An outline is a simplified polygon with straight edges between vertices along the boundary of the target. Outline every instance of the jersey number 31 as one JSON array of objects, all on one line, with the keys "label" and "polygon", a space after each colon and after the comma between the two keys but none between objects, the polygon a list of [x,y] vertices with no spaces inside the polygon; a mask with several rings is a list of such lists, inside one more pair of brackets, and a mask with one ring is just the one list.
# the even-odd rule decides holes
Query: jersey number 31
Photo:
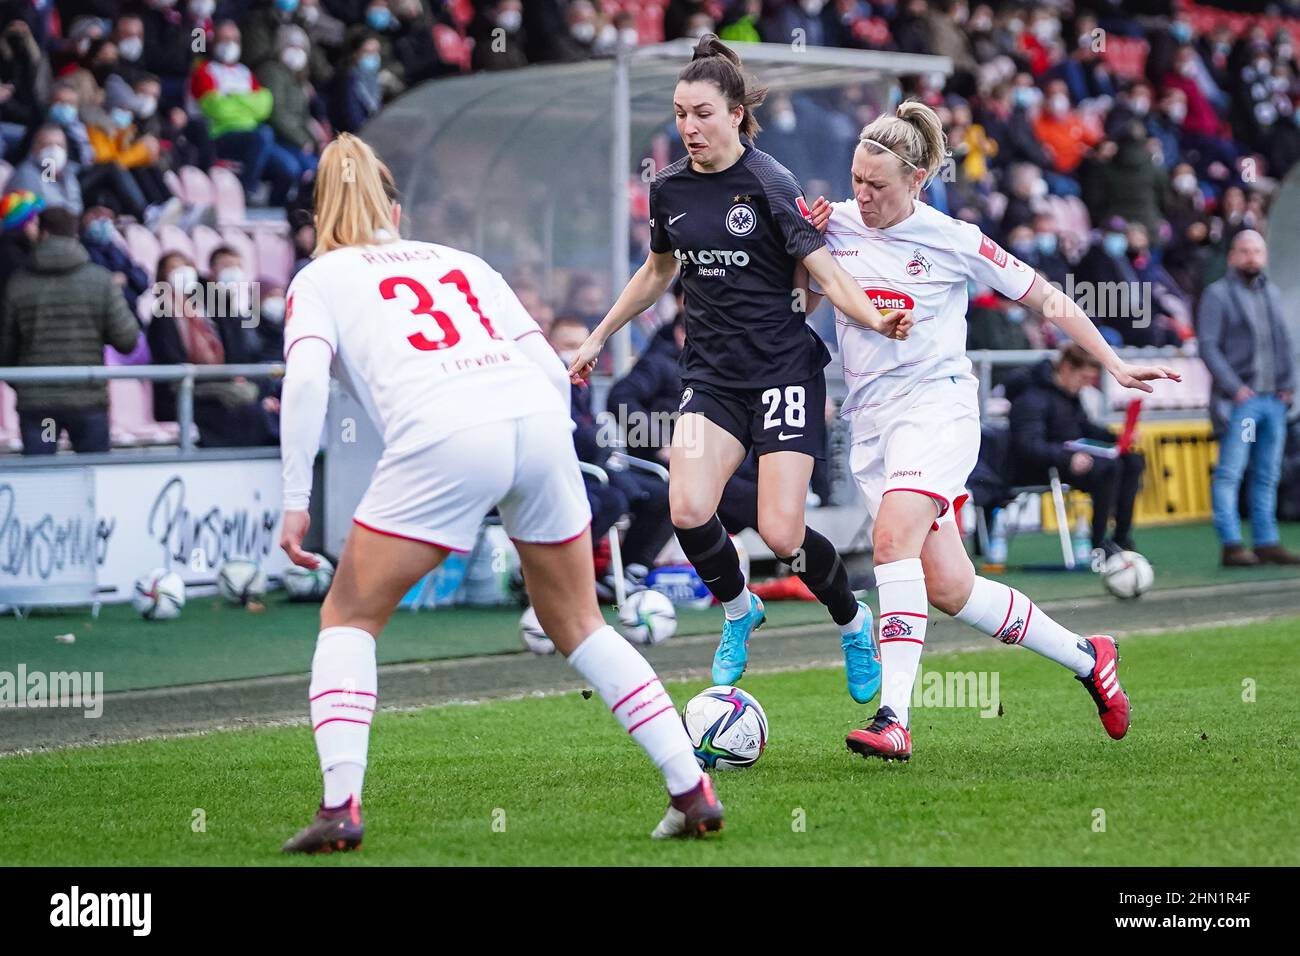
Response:
[{"label": "jersey number 31", "polygon": [[[441,340],[431,340],[422,331],[411,335],[406,338],[414,348],[423,351],[434,351],[454,347],[460,340],[461,336],[447,313],[434,309],[434,299],[426,287],[415,279],[400,276],[383,279],[379,286],[380,295],[387,301],[398,298],[398,288],[405,287],[415,294],[416,303],[410,310],[411,314],[428,316],[437,324],[442,333]],[[480,310],[477,297],[473,293],[467,279],[461,270],[452,270],[440,278],[438,282],[454,286],[464,297],[492,339],[500,339],[486,316]]]}]

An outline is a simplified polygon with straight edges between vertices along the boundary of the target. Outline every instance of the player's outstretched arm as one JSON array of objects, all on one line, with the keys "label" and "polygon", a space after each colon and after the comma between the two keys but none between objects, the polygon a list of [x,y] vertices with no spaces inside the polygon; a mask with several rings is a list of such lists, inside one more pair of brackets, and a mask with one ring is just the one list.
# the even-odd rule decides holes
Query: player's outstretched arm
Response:
[{"label": "player's outstretched arm", "polygon": [[569,375],[575,384],[585,380],[590,374],[601,350],[610,337],[625,326],[630,320],[656,303],[667,290],[676,276],[679,264],[671,252],[657,253],[652,251],[646,261],[634,275],[608,313],[582,346],[569,369]]},{"label": "player's outstretched arm", "polygon": [[1168,367],[1133,365],[1123,361],[1105,340],[1091,319],[1072,299],[1043,278],[1042,274],[1036,274],[1033,284],[1022,300],[1025,307],[1040,313],[1101,362],[1122,386],[1148,392],[1154,391],[1149,381],[1165,379],[1180,383],[1180,375]]},{"label": "player's outstretched arm", "polygon": [[280,436],[283,478],[283,518],[281,546],[294,564],[311,569],[318,567],[319,561],[300,547],[309,527],[308,508],[312,486],[312,471],[328,406],[329,394],[329,371],[333,353],[329,345],[319,338],[305,337],[292,343],[286,361],[286,369],[281,398]]},{"label": "player's outstretched arm", "polygon": [[815,312],[820,305],[824,297],[822,294],[812,291],[810,278],[806,268],[801,261],[796,267],[794,277],[794,286],[801,294],[796,301],[798,302],[806,316]]},{"label": "player's outstretched arm", "polygon": [[893,311],[883,316],[863,293],[851,276],[836,263],[828,248],[824,246],[800,260],[811,277],[822,288],[835,307],[847,317],[861,325],[890,338],[901,340],[906,339],[913,323],[911,311]]}]

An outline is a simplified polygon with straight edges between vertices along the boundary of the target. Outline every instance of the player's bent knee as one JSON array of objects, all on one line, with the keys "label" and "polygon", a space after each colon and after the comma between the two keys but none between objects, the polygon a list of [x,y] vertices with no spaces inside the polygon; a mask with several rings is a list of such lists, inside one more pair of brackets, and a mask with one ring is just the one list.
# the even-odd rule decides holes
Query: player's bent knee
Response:
[{"label": "player's bent knee", "polygon": [[678,499],[670,496],[670,517],[674,527],[684,529],[697,528],[709,522],[716,512],[716,506],[707,508],[706,503],[685,498]]},{"label": "player's bent knee", "polygon": [[795,557],[804,544],[805,530],[801,522],[798,526],[784,525],[773,527],[760,522],[759,533],[761,538],[778,558]]}]

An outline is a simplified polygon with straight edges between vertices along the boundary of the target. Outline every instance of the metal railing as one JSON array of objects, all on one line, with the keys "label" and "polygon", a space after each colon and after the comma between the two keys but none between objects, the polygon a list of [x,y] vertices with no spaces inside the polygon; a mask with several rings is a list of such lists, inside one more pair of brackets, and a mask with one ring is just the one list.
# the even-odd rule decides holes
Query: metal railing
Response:
[{"label": "metal railing", "polygon": [[12,386],[20,384],[82,384],[120,379],[132,379],[166,383],[179,383],[176,401],[176,421],[180,429],[178,455],[186,457],[194,455],[194,385],[198,381],[244,378],[278,378],[284,375],[284,363],[250,364],[216,365],[58,366],[0,367],[0,381]]}]

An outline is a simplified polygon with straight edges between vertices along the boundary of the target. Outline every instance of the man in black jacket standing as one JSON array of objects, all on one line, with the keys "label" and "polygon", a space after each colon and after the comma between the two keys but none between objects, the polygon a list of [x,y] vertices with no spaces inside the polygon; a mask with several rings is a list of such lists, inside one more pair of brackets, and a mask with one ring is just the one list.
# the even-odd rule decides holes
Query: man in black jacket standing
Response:
[{"label": "man in black jacket standing", "polygon": [[[1063,482],[1091,494],[1093,510],[1091,547],[1111,553],[1135,549],[1131,536],[1133,509],[1146,461],[1140,453],[1128,452],[1112,459],[1065,447],[1067,442],[1085,439],[1113,445],[1116,436],[1108,429],[1088,419],[1078,395],[1084,387],[1099,382],[1100,364],[1079,346],[1071,344],[1064,348],[1055,363],[1044,361],[1019,380],[1006,386],[1011,401],[1010,432],[1015,484],[1037,484],[1046,482],[1048,469],[1055,465]],[[1112,514],[1115,520],[1114,537],[1106,538]]]}]

